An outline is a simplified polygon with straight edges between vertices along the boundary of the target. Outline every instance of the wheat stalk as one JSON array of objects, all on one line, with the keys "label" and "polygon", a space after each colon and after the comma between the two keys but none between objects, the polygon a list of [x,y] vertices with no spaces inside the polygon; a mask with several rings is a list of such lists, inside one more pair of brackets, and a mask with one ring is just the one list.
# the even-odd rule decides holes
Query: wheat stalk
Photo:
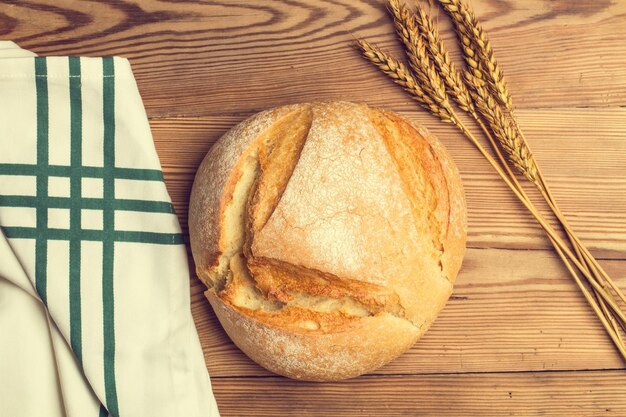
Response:
[{"label": "wheat stalk", "polygon": [[[458,0],[438,0],[453,21],[467,64],[467,70],[461,75],[450,58],[430,17],[418,5],[414,15],[397,0],[389,0],[388,6],[398,35],[404,45],[409,62],[409,69],[399,61],[364,41],[357,41],[357,45],[365,57],[412,95],[420,105],[444,121],[453,123],[471,141],[542,227],[586,299],[622,355],[626,360],[626,346],[619,331],[620,326],[626,332],[626,316],[610,293],[611,289],[626,303],[625,296],[575,235],[558,207],[534,158],[514,114],[511,96],[506,85],[503,74],[495,59],[493,51],[482,28],[469,8]],[[538,211],[511,170],[496,141],[506,153],[509,162],[536,186],[567,234],[575,254]],[[494,159],[460,120],[449,102],[448,95],[452,96],[460,109],[470,114],[482,129],[500,162]],[[586,279],[586,283],[578,276],[579,272]],[[590,284],[592,293],[585,286]]]},{"label": "wheat stalk", "polygon": [[[543,175],[536,163],[514,113],[512,98],[505,82],[503,73],[498,65],[492,48],[482,27],[471,10],[461,0],[437,0],[450,17],[461,42],[463,51],[470,71],[466,78],[466,82],[478,101],[483,101],[482,106],[485,110],[492,109],[497,112],[497,107],[483,102],[487,97],[484,87],[486,86],[493,99],[503,106],[508,113],[506,116],[509,126],[515,130],[508,130],[506,135],[496,134],[497,139],[508,154],[511,161],[531,182],[535,184],[559,221],[566,233],[578,258],[585,268],[587,272],[591,272],[602,288],[610,287],[622,301],[626,303],[626,297],[574,233],[557,204]],[[599,300],[602,307],[604,302],[610,305],[614,304],[614,300],[608,291],[608,300],[601,296]],[[486,120],[490,116],[481,111]],[[589,283],[595,285],[596,281]],[[494,116],[500,117],[500,113]],[[594,289],[597,295],[599,291]]]}]

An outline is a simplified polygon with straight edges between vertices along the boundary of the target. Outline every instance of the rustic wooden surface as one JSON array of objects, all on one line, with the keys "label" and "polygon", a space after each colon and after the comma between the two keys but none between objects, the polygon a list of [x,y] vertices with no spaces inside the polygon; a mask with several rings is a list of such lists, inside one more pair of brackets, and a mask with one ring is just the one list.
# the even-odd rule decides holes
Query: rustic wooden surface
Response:
[{"label": "rustic wooden surface", "polygon": [[[146,0],[138,1],[5,0],[0,3],[0,35],[40,54],[121,55],[130,58],[150,121],[170,192],[183,225],[186,229],[187,201],[194,172],[202,157],[220,135],[247,116],[267,107],[308,100],[339,99],[358,101],[397,110],[425,124],[440,137],[457,161],[464,181],[469,207],[469,250],[451,300],[428,334],[408,353],[371,375],[340,383],[318,384],[296,382],[274,376],[254,364],[236,349],[219,326],[194,277],[191,282],[193,309],[222,416],[485,416],[489,415],[626,416],[626,371],[622,362],[540,231],[483,160],[457,132],[424,114],[404,95],[357,57],[349,42],[355,36],[363,36],[392,51],[399,51],[381,0],[220,0]],[[559,202],[582,238],[624,288],[626,280],[626,2],[605,0],[473,0],[508,78],[522,124]],[[447,41],[454,39],[442,15],[439,23]]]}]

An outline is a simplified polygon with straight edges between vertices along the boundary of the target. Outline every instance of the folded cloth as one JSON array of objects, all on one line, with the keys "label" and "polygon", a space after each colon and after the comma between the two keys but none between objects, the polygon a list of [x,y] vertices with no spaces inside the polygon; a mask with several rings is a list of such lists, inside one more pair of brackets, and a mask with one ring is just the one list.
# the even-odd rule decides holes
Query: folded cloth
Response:
[{"label": "folded cloth", "polygon": [[66,417],[219,416],[190,309],[189,271],[180,228],[165,186],[143,106],[128,61],[120,58],[36,57],[11,42],[0,42],[0,237],[0,416]]}]

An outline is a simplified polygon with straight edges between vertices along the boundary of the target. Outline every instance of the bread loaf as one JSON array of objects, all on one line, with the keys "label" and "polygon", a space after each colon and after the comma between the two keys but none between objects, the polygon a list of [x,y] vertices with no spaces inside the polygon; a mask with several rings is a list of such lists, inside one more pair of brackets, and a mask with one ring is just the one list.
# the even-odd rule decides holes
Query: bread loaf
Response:
[{"label": "bread loaf", "polygon": [[210,150],[198,170],[191,195],[189,219],[191,245],[198,276],[208,288],[206,295],[221,323],[233,342],[257,363],[276,373],[298,379],[322,381],[348,378],[374,370],[406,351],[427,330],[449,297],[465,251],[466,211],[461,181],[453,161],[434,136],[421,127],[392,112],[346,102],[328,102],[286,106],[259,113],[230,130]]}]

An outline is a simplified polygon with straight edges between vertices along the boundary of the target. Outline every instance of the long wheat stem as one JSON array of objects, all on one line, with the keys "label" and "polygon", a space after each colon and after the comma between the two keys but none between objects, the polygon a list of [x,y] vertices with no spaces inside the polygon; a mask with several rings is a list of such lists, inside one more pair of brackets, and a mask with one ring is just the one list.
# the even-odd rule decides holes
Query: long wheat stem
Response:
[{"label": "long wheat stem", "polygon": [[[578,260],[543,217],[532,203],[525,196],[525,192],[521,191],[504,171],[459,119],[456,124],[459,128],[481,153],[522,203],[532,214],[548,235],[558,253],[568,270],[574,278],[581,291],[595,313],[601,321],[605,329],[624,358],[626,360],[626,348],[620,336],[606,317],[604,313],[587,290],[570,263],[571,261],[582,272],[585,277],[593,283],[595,282],[589,272]],[[617,306],[609,304],[621,320],[626,321],[626,317]],[[606,298],[606,293],[597,285],[593,287],[602,295]]]},{"label": "long wheat stem", "polygon": [[[592,299],[587,293],[584,298],[592,305],[592,308],[599,318],[601,314],[607,320],[610,327],[604,326],[612,339],[622,353],[626,352],[626,346],[618,330],[617,324],[607,307],[600,294],[594,290],[595,298]],[[487,138],[499,161],[501,166],[506,172],[522,196],[528,200],[529,198],[513,172],[511,170],[507,162],[488,129],[481,119],[476,115],[475,120]],[[576,273],[554,239],[548,238],[554,247],[568,270],[574,278],[577,284],[583,293],[588,291],[583,285]],[[576,256],[580,260],[582,265],[588,270],[587,263],[577,246],[574,246]]]},{"label": "long wheat stem", "polygon": [[[616,325],[614,317],[607,312],[607,304],[618,305],[611,293],[611,288],[624,303],[624,296],[622,292],[590,253],[586,247],[581,243],[571,228],[567,220],[554,201],[554,197],[551,194],[546,183],[543,197],[547,202],[564,229],[576,253],[576,255],[584,266],[589,270],[596,279],[599,285],[605,290],[607,298],[610,302],[605,301],[598,292],[594,290],[604,313],[611,322],[617,331],[617,325],[626,331],[626,321],[620,320]],[[618,336],[622,344],[625,344],[621,335],[618,331]]]},{"label": "long wheat stem", "polygon": [[571,226],[557,204],[555,199],[541,171],[539,169],[539,179],[542,183],[542,195],[553,211],[566,232],[571,241],[573,246],[579,251],[581,256],[589,263],[589,267],[595,272],[598,277],[602,278],[602,282],[606,282],[622,301],[626,304],[626,297],[619,287],[614,282],[598,262],[591,254],[584,244],[579,239],[575,234]]},{"label": "long wheat stem", "polygon": [[601,323],[624,359],[626,359],[626,347],[615,325],[613,320],[605,307],[599,308],[596,302],[582,282],[567,260],[561,249],[557,246],[554,246],[559,256],[570,273],[574,278],[577,285],[583,294],[584,297],[592,308],[598,318],[600,319]]}]

